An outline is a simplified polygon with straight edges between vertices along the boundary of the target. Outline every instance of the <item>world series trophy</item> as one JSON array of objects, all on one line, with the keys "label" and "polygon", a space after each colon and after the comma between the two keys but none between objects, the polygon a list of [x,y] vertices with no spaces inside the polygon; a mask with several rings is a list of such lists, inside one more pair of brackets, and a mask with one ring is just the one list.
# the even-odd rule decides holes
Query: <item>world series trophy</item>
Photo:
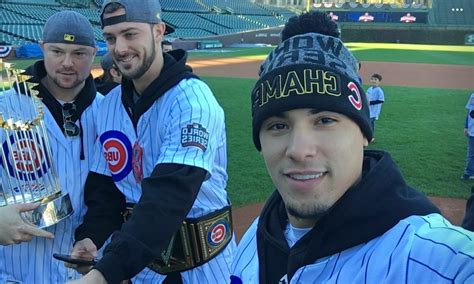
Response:
[{"label": "world series trophy", "polygon": [[37,84],[27,82],[28,76],[22,74],[22,70],[14,69],[12,64],[0,60],[0,78],[1,90],[0,99],[0,148],[1,155],[0,168],[1,175],[0,192],[0,206],[23,203],[40,202],[41,205],[32,211],[21,213],[24,220],[41,228],[45,228],[55,224],[69,216],[73,213],[71,202],[68,194],[62,194],[59,184],[58,177],[53,162],[51,149],[43,118],[43,105],[37,95],[37,91],[32,88]]}]

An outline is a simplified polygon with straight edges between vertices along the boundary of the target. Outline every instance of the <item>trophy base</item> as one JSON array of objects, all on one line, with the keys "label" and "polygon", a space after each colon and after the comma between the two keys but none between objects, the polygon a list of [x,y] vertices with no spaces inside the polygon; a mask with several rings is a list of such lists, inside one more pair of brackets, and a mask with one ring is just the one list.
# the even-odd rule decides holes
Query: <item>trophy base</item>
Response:
[{"label": "trophy base", "polygon": [[31,211],[22,213],[22,217],[28,222],[42,229],[51,226],[73,214],[73,210],[70,198],[68,193],[62,195],[54,196],[53,198],[43,201],[41,201],[41,205],[37,208]]}]

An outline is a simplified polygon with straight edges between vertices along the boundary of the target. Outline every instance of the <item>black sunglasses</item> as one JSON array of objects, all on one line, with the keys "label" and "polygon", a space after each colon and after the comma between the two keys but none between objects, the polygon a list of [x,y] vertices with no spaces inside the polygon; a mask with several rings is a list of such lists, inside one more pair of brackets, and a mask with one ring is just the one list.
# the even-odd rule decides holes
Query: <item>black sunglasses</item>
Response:
[{"label": "black sunglasses", "polygon": [[73,118],[77,114],[76,105],[72,103],[64,103],[62,107],[63,119],[64,123],[63,126],[65,135],[70,137],[74,137],[79,135],[80,134],[80,130],[79,126],[74,123]]}]

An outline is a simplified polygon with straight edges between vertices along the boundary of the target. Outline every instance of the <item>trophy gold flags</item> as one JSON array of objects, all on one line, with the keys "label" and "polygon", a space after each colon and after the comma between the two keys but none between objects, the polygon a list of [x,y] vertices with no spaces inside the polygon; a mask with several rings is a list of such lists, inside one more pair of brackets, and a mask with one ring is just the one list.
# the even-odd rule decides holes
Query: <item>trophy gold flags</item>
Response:
[{"label": "trophy gold flags", "polygon": [[43,118],[43,105],[37,95],[37,91],[32,88],[37,84],[27,82],[29,76],[23,75],[22,70],[14,69],[11,63],[7,63],[0,60],[0,154],[0,171],[1,175],[0,186],[0,206],[23,203],[38,202],[42,203],[38,208],[30,212],[22,213],[22,217],[27,221],[41,228],[48,227],[71,215],[73,211],[69,195],[61,192],[48,137]]}]

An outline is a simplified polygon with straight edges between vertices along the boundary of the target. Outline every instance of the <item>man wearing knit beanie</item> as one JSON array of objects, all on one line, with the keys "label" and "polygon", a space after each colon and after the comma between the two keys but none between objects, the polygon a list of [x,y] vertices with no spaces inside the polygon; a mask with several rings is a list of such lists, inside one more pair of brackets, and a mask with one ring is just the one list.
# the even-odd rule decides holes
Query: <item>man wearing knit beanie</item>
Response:
[{"label": "man wearing knit beanie", "polygon": [[231,283],[420,283],[438,283],[447,279],[463,282],[471,280],[474,272],[474,234],[452,225],[439,214],[439,210],[421,193],[406,185],[400,171],[387,152],[364,150],[372,136],[366,97],[357,77],[357,61],[340,40],[337,25],[323,12],[310,12],[289,19],[282,32],[283,40],[269,55],[260,68],[260,77],[253,90],[251,99],[252,111],[253,141],[263,157],[276,190],[268,200],[261,213],[241,239],[232,267]]},{"label": "man wearing knit beanie", "polygon": [[[45,57],[26,69],[26,75],[32,76],[28,81],[38,84],[34,87],[41,99],[45,125],[51,149],[53,165],[45,162],[43,157],[36,157],[38,161],[44,163],[42,167],[37,167],[27,174],[28,178],[34,180],[45,172],[54,170],[57,174],[61,191],[69,194],[74,212],[71,216],[45,229],[48,233],[45,238],[29,236],[20,229],[30,225],[18,223],[17,244],[0,248],[0,283],[64,283],[71,279],[79,278],[79,274],[65,267],[63,262],[53,258],[53,253],[68,254],[72,248],[74,231],[81,222],[86,209],[84,203],[84,186],[94,155],[94,146],[97,135],[95,122],[102,96],[97,93],[90,71],[96,51],[93,28],[86,17],[77,12],[65,10],[52,15],[44,25],[41,46]],[[29,105],[21,105],[15,98],[9,102],[7,98],[18,97],[17,93],[25,93],[24,85],[20,82],[0,96],[0,113],[7,102],[18,112],[25,111]],[[27,152],[24,147],[15,143],[12,149],[19,149],[18,153]],[[6,162],[10,168],[13,163],[22,163],[18,157]],[[1,137],[4,132],[0,132],[0,141],[5,149],[5,139],[15,139],[8,137]],[[0,173],[14,175],[11,171],[3,171],[0,164]],[[16,212],[17,220],[21,220],[19,212]]]}]

